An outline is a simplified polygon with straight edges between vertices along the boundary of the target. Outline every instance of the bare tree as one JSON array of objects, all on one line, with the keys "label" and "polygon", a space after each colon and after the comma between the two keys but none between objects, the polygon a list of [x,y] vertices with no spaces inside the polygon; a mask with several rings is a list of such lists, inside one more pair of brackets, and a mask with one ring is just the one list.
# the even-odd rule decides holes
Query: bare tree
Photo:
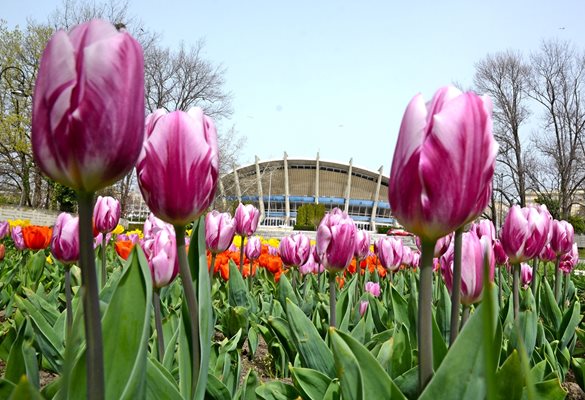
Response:
[{"label": "bare tree", "polygon": [[[541,175],[533,180],[540,193],[558,198],[561,218],[568,218],[575,199],[576,192],[582,188],[585,178],[583,138],[585,133],[585,54],[578,52],[569,42],[543,41],[539,51],[531,54],[532,73],[530,81],[530,95],[542,108],[542,129],[535,142],[545,160],[545,165],[549,167],[541,170]],[[542,175],[549,175],[547,179]]]},{"label": "bare tree", "polygon": [[509,50],[488,55],[475,65],[474,87],[477,92],[487,94],[492,98],[494,108],[493,113],[494,135],[500,146],[497,160],[503,179],[509,183],[498,186],[494,185],[494,190],[514,189],[507,190],[501,194],[509,204],[518,203],[523,207],[526,202],[526,169],[523,151],[524,147],[520,134],[520,128],[530,114],[526,102],[527,97],[529,68],[520,53]]}]

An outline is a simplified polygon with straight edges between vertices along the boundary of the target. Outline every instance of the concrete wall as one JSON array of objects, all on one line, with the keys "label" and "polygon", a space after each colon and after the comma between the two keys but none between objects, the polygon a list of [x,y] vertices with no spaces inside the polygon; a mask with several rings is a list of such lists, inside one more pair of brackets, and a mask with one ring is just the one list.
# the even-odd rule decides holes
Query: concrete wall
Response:
[{"label": "concrete wall", "polygon": [[0,221],[20,219],[26,219],[30,220],[31,224],[35,225],[52,226],[60,212],[41,209],[37,209],[25,207],[9,206],[3,205],[5,206],[0,206]]}]

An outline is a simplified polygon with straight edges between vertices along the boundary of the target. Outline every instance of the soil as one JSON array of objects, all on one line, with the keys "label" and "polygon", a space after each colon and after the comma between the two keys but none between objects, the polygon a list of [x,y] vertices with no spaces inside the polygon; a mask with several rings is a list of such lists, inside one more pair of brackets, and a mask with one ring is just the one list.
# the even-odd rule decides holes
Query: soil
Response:
[{"label": "soil", "polygon": [[560,385],[568,392],[567,395],[566,400],[585,400],[585,393],[577,383],[576,383],[574,374],[572,370],[569,370],[565,378],[565,382]]}]

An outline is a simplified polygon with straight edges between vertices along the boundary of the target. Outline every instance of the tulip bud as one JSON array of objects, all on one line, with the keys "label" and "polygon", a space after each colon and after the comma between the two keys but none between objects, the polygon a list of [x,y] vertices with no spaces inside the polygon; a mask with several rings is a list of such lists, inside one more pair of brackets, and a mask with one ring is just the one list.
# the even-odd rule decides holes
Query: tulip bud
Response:
[{"label": "tulip bud", "polygon": [[319,258],[324,267],[331,271],[340,271],[346,268],[350,263],[354,253],[356,236],[356,229],[355,224],[349,216],[338,208],[335,208],[325,215],[320,224],[316,236],[316,245]]},{"label": "tulip bud", "polygon": [[531,282],[533,277],[533,269],[529,264],[525,263],[521,263],[520,266],[521,270],[520,271],[521,285],[526,289]]},{"label": "tulip bud", "polygon": [[360,316],[363,317],[363,316],[366,312],[368,307],[369,302],[367,301],[361,301],[360,303],[359,310]]},{"label": "tulip bud", "polygon": [[356,247],[354,251],[354,255],[358,260],[362,260],[366,258],[369,254],[370,242],[370,237],[368,231],[360,229],[356,231]]},{"label": "tulip bud", "polygon": [[213,201],[219,172],[219,163],[216,130],[212,120],[203,114],[201,108],[191,108],[188,112],[176,111],[168,114],[162,109],[148,116],[146,122],[146,140],[136,166],[138,181],[142,194],[151,211],[159,218],[174,225],[184,225],[202,215]]},{"label": "tulip bud", "polygon": [[[539,258],[544,261],[547,261],[552,262],[556,260],[556,255],[555,251],[551,248],[551,244],[550,243],[544,247],[543,248],[538,257]],[[553,229],[551,231],[555,229],[553,227]]]},{"label": "tulip bud", "polygon": [[260,257],[261,253],[261,242],[260,238],[256,236],[249,237],[244,248],[246,257],[250,260],[255,260]]},{"label": "tulip bud", "polygon": [[573,243],[571,251],[562,255],[560,260],[559,267],[564,274],[570,274],[579,261],[579,255],[577,245],[576,243]]},{"label": "tulip bud", "polygon": [[56,222],[53,228],[51,242],[51,251],[56,259],[66,264],[75,263],[79,258],[79,218],[66,213],[61,213],[57,218]]},{"label": "tulip bud", "polygon": [[384,237],[378,241],[378,256],[383,267],[393,272],[398,270],[402,262],[403,246],[401,240],[388,237]]},{"label": "tulip bud", "polygon": [[118,32],[114,26],[102,20],[93,20],[74,27],[69,33],[57,31],[49,41],[42,55],[33,97],[31,140],[35,162],[43,172],[54,180],[73,189],[89,192],[108,186],[128,173],[134,166],[142,147],[144,135],[144,63],[141,46],[126,32]]},{"label": "tulip bud", "polygon": [[492,247],[493,247],[494,254],[495,258],[495,261],[497,265],[506,265],[508,261],[508,257],[505,252],[500,241],[496,239],[493,243]]},{"label": "tulip bud", "polygon": [[229,213],[220,213],[214,210],[206,215],[205,220],[205,235],[206,247],[210,252],[215,254],[220,253],[226,250],[232,242],[235,232],[235,221]]},{"label": "tulip bud", "polygon": [[365,284],[365,291],[369,293],[373,296],[375,297],[379,297],[381,292],[380,288],[380,284],[378,283],[372,282],[370,281]]},{"label": "tulip bud", "polygon": [[453,87],[446,87],[438,90],[431,102],[426,104],[420,94],[412,99],[404,114],[393,158],[388,194],[394,215],[407,230],[419,236],[424,240],[433,241],[450,233],[481,215],[491,198],[491,186],[498,146],[492,135],[492,106],[489,97],[480,97],[470,92],[462,93]]},{"label": "tulip bud", "polygon": [[479,238],[486,236],[493,242],[496,238],[496,231],[492,221],[487,219],[483,219],[474,224],[473,223],[471,230],[475,230],[476,233]]},{"label": "tulip bud", "polygon": [[119,201],[109,196],[101,197],[103,196],[98,196],[94,208],[93,217],[95,229],[99,232],[106,233],[113,231],[117,226],[120,218],[121,210]]},{"label": "tulip bud", "polygon": [[[450,245],[453,238],[453,232],[447,235],[438,239],[435,245],[434,250],[434,258],[438,258],[442,256],[446,252]],[[422,243],[420,237],[415,236],[415,243],[420,252],[422,248]]]},{"label": "tulip bud", "polygon": [[305,235],[301,233],[297,233],[283,238],[280,243],[279,248],[280,257],[285,265],[291,267],[299,267],[305,264],[309,258],[311,251],[310,239]]},{"label": "tulip bud", "polygon": [[153,213],[150,213],[143,226],[143,230],[144,238],[147,239],[154,238],[160,230],[171,230],[174,234],[174,230],[173,226],[156,217]]},{"label": "tulip bud", "polygon": [[234,217],[235,219],[235,231],[237,235],[250,237],[249,236],[253,235],[257,228],[259,220],[260,212],[252,204],[244,205],[241,202],[236,209]]},{"label": "tulip bud", "polygon": [[5,255],[5,245],[2,243],[0,243],[0,261],[2,261],[4,259]]}]

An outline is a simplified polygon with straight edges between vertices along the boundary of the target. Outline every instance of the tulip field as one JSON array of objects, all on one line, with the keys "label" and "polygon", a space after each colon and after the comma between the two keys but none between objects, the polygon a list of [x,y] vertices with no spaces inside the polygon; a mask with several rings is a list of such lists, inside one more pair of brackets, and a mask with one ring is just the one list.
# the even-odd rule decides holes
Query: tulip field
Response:
[{"label": "tulip field", "polygon": [[[427,103],[419,93],[407,104],[393,156],[388,191],[392,214],[410,236],[401,238],[358,230],[352,217],[336,207],[326,212],[311,239],[306,232],[284,231],[278,239],[257,234],[264,215],[251,204],[233,203],[234,214],[212,210],[220,173],[216,126],[202,109],[144,112],[144,63],[141,45],[127,32],[97,19],[54,34],[42,55],[33,97],[31,144],[36,165],[48,178],[77,192],[77,214],[60,213],[52,226],[37,226],[23,220],[0,221],[0,399],[265,399],[357,400],[384,399],[545,399],[582,398],[585,378],[585,334],[581,307],[585,286],[573,225],[553,218],[544,204],[511,205],[497,227],[488,218],[498,144],[492,134],[492,107],[490,98],[450,87],[441,87]],[[120,224],[121,206],[116,198],[97,195],[134,169],[143,198],[151,213],[140,229],[126,231]]]}]

